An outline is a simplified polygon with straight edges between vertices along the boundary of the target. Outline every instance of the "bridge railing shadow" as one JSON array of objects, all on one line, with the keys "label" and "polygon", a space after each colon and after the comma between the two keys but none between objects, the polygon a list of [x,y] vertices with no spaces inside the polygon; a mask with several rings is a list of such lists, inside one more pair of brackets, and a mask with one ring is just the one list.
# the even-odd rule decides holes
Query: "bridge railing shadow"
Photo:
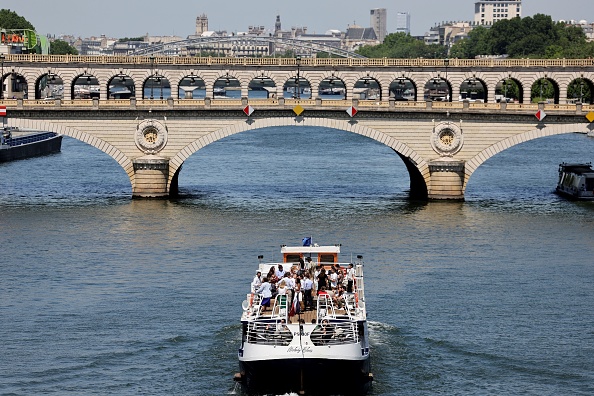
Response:
[{"label": "bridge railing shadow", "polygon": [[71,100],[57,99],[5,99],[0,101],[0,105],[6,106],[7,110],[46,110],[62,108],[90,110],[103,109],[122,110],[139,108],[172,109],[212,108],[223,109],[242,109],[248,104],[256,108],[279,108],[283,109],[292,108],[299,105],[312,109],[320,108],[345,109],[351,106],[371,110],[375,108],[384,111],[395,111],[450,110],[476,112],[487,111],[505,113],[534,113],[540,109],[557,114],[587,114],[594,110],[594,104],[507,103],[448,102],[404,101],[356,100],[300,99],[227,99],[136,99],[111,99],[107,100],[89,99],[75,99]]}]

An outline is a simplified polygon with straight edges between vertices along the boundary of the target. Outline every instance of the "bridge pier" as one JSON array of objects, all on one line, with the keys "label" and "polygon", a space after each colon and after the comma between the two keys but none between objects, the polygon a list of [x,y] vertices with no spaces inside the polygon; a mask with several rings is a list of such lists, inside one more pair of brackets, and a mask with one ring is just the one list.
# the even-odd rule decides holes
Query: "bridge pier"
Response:
[{"label": "bridge pier", "polygon": [[430,186],[427,197],[431,200],[464,200],[464,195],[463,188],[465,176],[465,162],[461,161],[446,159],[442,159],[429,162],[430,180]]},{"label": "bridge pier", "polygon": [[169,160],[155,155],[147,155],[133,160],[134,178],[132,184],[132,192],[133,198],[165,198],[169,197],[169,192],[167,187],[169,172]]}]

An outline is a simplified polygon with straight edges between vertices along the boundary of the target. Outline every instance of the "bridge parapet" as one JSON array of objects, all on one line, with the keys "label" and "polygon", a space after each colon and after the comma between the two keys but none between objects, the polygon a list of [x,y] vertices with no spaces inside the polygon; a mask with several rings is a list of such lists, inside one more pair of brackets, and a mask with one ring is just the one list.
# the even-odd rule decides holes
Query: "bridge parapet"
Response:
[{"label": "bridge parapet", "polygon": [[580,104],[565,104],[533,103],[529,104],[515,103],[483,103],[453,102],[375,101],[331,100],[301,99],[156,99],[115,99],[105,100],[81,99],[67,100],[63,99],[43,100],[6,99],[0,101],[0,104],[6,106],[8,110],[24,108],[28,110],[71,109],[87,110],[92,109],[127,110],[132,108],[161,110],[172,109],[184,110],[209,107],[227,110],[242,110],[247,103],[258,108],[272,109],[277,108],[283,109],[290,108],[300,105],[309,110],[324,109],[346,109],[352,106],[359,107],[360,111],[376,109],[386,112],[417,111],[421,112],[428,111],[450,110],[467,113],[480,112],[493,112],[511,114],[532,114],[540,109],[556,114],[574,115],[594,111],[594,105]]},{"label": "bridge parapet", "polygon": [[[447,62],[448,67],[467,68],[549,68],[553,67],[568,68],[585,68],[594,66],[594,59],[497,59],[493,58],[479,59],[435,59],[415,58],[411,59],[373,58],[304,58],[300,60],[301,66],[362,67],[397,67],[432,68],[439,67],[444,68]],[[83,64],[88,67],[95,65],[198,65],[256,66],[289,66],[294,67],[298,64],[295,58],[254,58],[212,57],[128,56],[104,56],[70,55],[9,54],[6,53],[4,63],[29,63],[46,64],[50,63],[61,64]]]}]

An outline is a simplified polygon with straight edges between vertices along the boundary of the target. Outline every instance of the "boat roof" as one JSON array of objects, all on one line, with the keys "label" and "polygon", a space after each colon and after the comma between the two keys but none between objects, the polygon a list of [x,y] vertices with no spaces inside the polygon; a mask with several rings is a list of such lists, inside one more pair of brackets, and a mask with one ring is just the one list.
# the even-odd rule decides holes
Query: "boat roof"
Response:
[{"label": "boat roof", "polygon": [[316,243],[312,246],[281,246],[281,253],[336,253],[340,253],[340,244],[328,246],[318,246]]},{"label": "boat roof", "polygon": [[560,166],[563,172],[568,172],[579,174],[590,173],[594,172],[592,169],[591,163],[562,163]]}]

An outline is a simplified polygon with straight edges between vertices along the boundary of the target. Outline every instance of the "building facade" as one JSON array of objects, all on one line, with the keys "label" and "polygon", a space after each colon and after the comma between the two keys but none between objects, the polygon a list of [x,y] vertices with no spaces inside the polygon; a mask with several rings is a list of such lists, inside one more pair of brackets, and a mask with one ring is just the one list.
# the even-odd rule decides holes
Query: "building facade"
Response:
[{"label": "building facade", "polygon": [[410,14],[405,12],[398,12],[396,16],[396,28],[395,32],[397,33],[401,33],[410,34]]},{"label": "building facade", "polygon": [[375,32],[378,40],[382,44],[387,34],[387,10],[384,8],[379,8],[377,9],[372,9],[370,12],[370,18],[371,26]]},{"label": "building facade", "polygon": [[195,35],[198,36],[202,36],[202,34],[208,31],[208,18],[206,14],[201,14],[203,15],[199,15],[196,19],[196,31]]},{"label": "building facade", "polygon": [[475,3],[475,15],[474,20],[475,24],[485,26],[491,25],[495,22],[505,19],[511,19],[517,17],[521,17],[522,0],[482,0]]}]

